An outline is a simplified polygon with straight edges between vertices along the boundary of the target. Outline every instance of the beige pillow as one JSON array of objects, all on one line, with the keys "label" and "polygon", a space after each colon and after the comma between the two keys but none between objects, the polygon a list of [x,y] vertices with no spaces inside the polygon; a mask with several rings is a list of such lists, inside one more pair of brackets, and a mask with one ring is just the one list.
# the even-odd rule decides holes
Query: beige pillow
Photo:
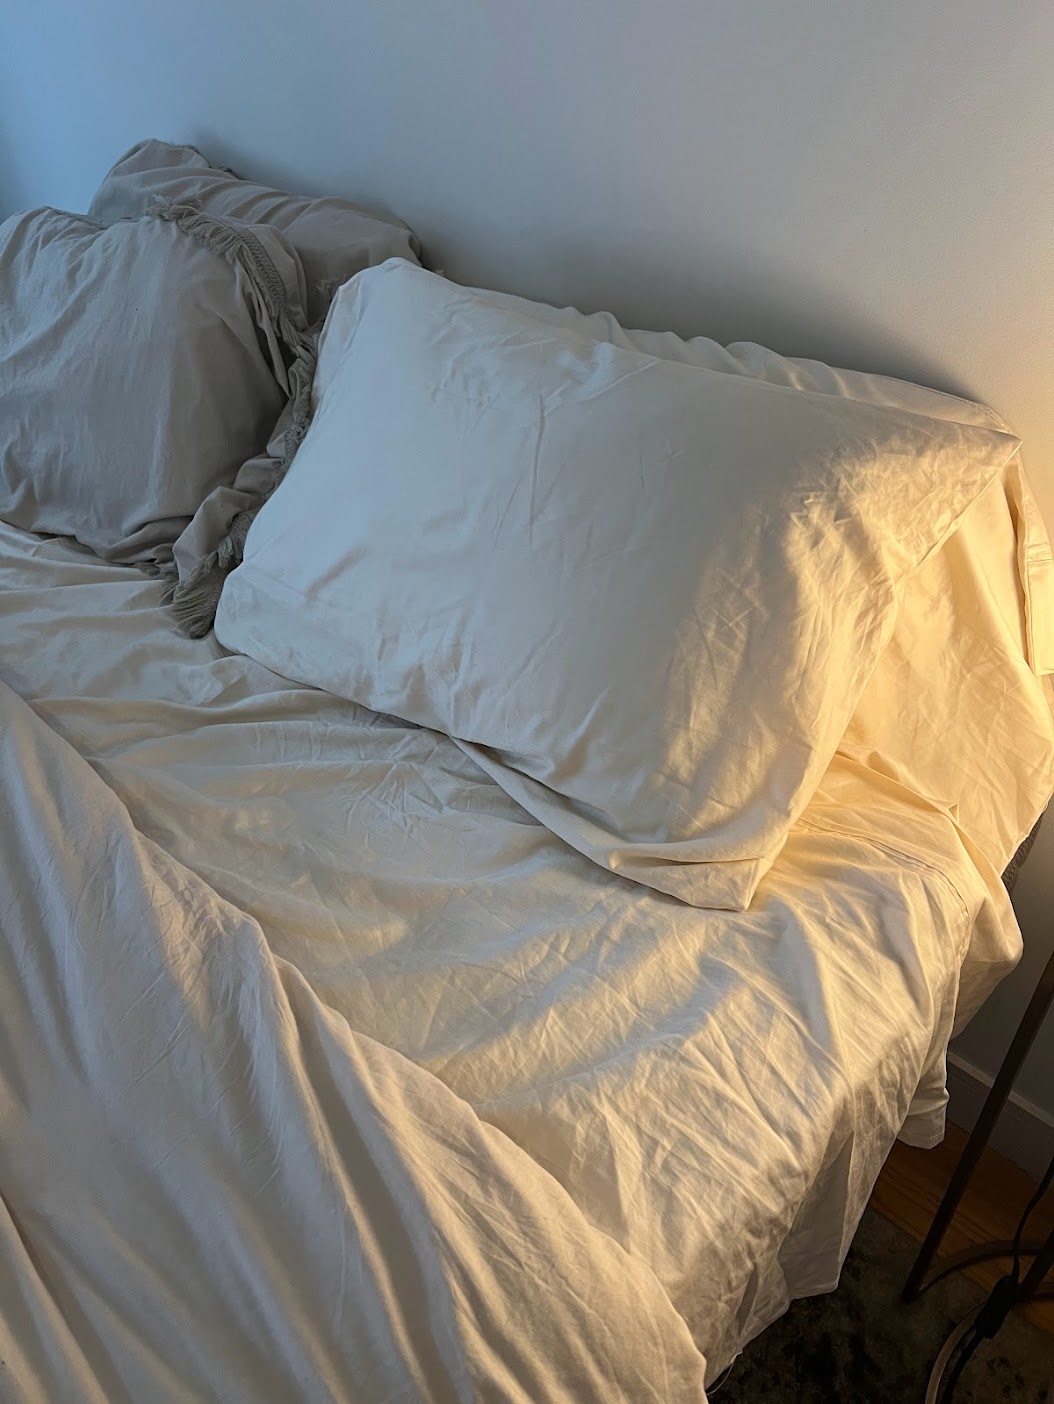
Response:
[{"label": "beige pillow", "polygon": [[105,177],[91,203],[89,215],[105,223],[143,214],[155,199],[194,204],[210,214],[270,226],[280,231],[297,253],[303,265],[307,287],[306,313],[311,324],[324,317],[336,287],[363,269],[396,256],[415,261],[419,246],[412,232],[391,216],[370,211],[341,198],[294,195],[237,177],[231,170],[215,168],[196,149],[152,139],[136,144],[118,160]]},{"label": "beige pillow", "polygon": [[302,308],[303,273],[295,253],[276,230],[209,221],[188,208],[167,207],[152,215],[107,226],[50,208],[13,216],[0,227],[0,517],[26,530],[74,537],[106,559],[164,567],[171,559],[172,545],[210,492],[233,481],[245,460],[263,449],[290,394],[298,388],[305,397],[313,367]]},{"label": "beige pillow", "polygon": [[216,621],[218,639],[285,675],[454,736],[529,812],[601,865],[699,906],[744,908],[828,764],[894,624],[900,584],[941,542],[1018,446],[1013,436],[699,369],[605,344],[504,308],[403,262],[361,273],[339,292],[322,338],[313,423],[286,477],[249,531],[244,564],[227,579]]},{"label": "beige pillow", "polygon": [[[309,324],[321,324],[336,288],[357,272],[396,256],[416,262],[419,242],[407,227],[389,215],[365,209],[342,198],[296,195],[240,178],[231,170],[214,167],[195,148],[148,138],[132,147],[110,169],[91,202],[90,216],[106,223],[143,214],[158,199],[191,203],[210,216],[248,221],[280,231],[301,261],[305,278],[304,308]],[[194,637],[210,630],[225,575],[239,562],[246,531],[259,507],[283,476],[290,454],[307,426],[301,408],[288,410],[266,448],[247,460],[235,479],[217,486],[175,546],[177,578],[172,604],[180,628]]]}]

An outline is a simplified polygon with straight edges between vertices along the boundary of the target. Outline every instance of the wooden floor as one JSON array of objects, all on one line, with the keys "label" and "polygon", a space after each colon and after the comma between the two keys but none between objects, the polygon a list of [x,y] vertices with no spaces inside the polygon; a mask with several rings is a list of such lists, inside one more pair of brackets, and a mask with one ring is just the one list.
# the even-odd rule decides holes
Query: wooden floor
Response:
[{"label": "wooden floor", "polygon": [[[870,1206],[921,1242],[943,1195],[967,1134],[949,1123],[944,1143],[932,1151],[917,1150],[897,1142],[881,1173],[871,1199]],[[1036,1187],[1036,1180],[992,1150],[986,1150],[942,1245],[941,1257],[989,1240],[1012,1239],[1021,1213]],[[1051,1191],[1030,1220],[1029,1237],[1042,1239],[1054,1226],[1054,1208]],[[1035,1324],[1054,1334],[1054,1299],[1025,1308],[1022,1313]],[[978,1265],[967,1270],[967,1275],[988,1288],[1007,1270],[1006,1261]]]}]

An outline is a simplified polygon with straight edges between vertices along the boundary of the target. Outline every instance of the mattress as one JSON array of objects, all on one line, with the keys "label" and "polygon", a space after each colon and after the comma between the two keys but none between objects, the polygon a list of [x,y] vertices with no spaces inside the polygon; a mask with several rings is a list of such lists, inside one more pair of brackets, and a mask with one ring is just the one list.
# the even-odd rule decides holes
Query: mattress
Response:
[{"label": "mattress", "polygon": [[1017,958],[1021,940],[1005,893],[949,816],[894,779],[847,755],[837,758],[747,912],[700,911],[599,868],[536,823],[450,739],[291,683],[214,642],[182,638],[161,606],[161,584],[72,547],[0,525],[0,678],[103,779],[141,836],[258,924],[273,960],[294,971],[335,1019],[436,1077],[483,1124],[503,1133],[568,1194],[588,1222],[651,1271],[690,1330],[712,1380],[794,1297],[831,1290],[881,1164],[897,1134],[931,1145],[943,1132],[945,1054],[964,987],[974,1004]]}]

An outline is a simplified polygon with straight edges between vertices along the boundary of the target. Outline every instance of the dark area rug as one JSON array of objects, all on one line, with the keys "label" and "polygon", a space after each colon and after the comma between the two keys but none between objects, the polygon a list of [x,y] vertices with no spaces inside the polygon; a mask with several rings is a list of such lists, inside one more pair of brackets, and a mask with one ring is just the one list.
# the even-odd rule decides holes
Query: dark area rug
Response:
[{"label": "dark area rug", "polygon": [[[918,1246],[905,1233],[872,1211],[866,1212],[835,1293],[794,1303],[786,1315],[747,1347],[727,1376],[709,1392],[714,1404],[914,1404],[922,1404],[932,1365],[954,1326],[984,1299],[984,1291],[959,1273],[941,1282],[908,1307],[899,1295]],[[1054,1399],[1054,1337],[1012,1314],[994,1340],[985,1342],[971,1360],[955,1392],[955,1404],[1043,1404]]]}]

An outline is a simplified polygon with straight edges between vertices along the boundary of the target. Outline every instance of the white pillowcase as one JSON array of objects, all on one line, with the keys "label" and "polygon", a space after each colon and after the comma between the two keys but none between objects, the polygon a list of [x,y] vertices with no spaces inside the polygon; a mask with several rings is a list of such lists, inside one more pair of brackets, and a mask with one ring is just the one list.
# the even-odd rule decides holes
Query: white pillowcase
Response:
[{"label": "white pillowcase", "polygon": [[[896,625],[839,744],[839,752],[893,778],[949,814],[999,873],[1006,866],[1048,801],[1054,779],[1054,733],[1050,691],[1040,676],[1054,671],[1054,571],[1050,544],[1018,456],[1013,457],[996,480],[967,508],[956,531],[903,585]],[[624,328],[608,313],[588,314],[476,289],[488,303],[599,340],[682,363],[964,424],[1006,430],[1004,421],[985,405],[887,376],[836,368],[815,360],[786,357],[752,342],[724,346],[710,339]]]},{"label": "white pillowcase", "polygon": [[227,579],[215,625],[220,641],[293,678],[454,736],[549,828],[605,867],[699,906],[744,908],[827,766],[894,623],[898,585],[944,537],[1018,446],[1013,436],[676,364],[544,324],[397,259],[356,276],[338,294],[320,345],[314,422],[286,478],[250,529],[243,565]]}]

